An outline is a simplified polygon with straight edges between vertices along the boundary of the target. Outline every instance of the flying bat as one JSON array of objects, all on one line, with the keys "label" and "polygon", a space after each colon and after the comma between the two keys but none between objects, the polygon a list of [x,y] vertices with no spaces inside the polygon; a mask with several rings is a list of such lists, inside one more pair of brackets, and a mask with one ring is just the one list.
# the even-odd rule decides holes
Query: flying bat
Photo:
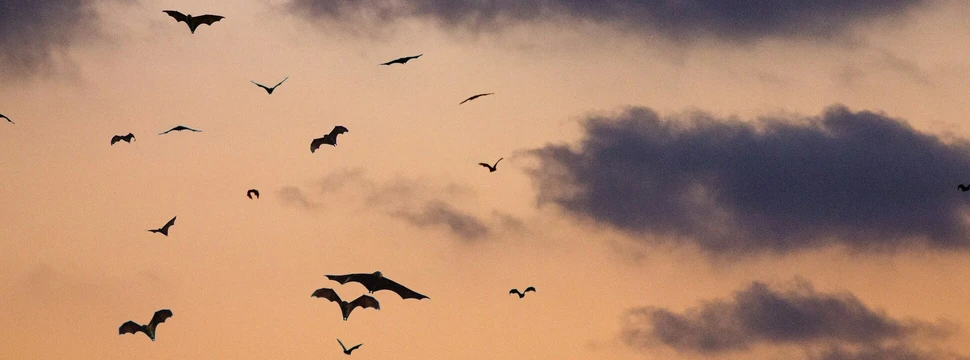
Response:
[{"label": "flying bat", "polygon": [[159,135],[163,135],[173,131],[181,131],[186,130],[194,132],[201,132],[201,130],[197,130],[180,125],[171,129],[158,134]]},{"label": "flying bat", "polygon": [[324,135],[323,137],[312,140],[310,147],[311,153],[315,153],[316,150],[323,144],[328,144],[332,146],[336,146],[337,135],[342,134],[348,132],[348,129],[346,127],[337,125],[329,134]]},{"label": "flying bat", "polygon": [[484,93],[480,94],[474,95],[470,97],[459,103],[459,105],[463,104],[466,102],[477,99],[478,98],[484,96],[492,95],[495,93]]},{"label": "flying bat", "polygon": [[274,86],[272,87],[268,87],[264,85],[255,82],[251,80],[252,83],[262,88],[267,91],[267,93],[271,95],[275,89],[288,79],[288,75],[287,77]]},{"label": "flying bat", "polygon": [[519,296],[519,298],[524,298],[526,293],[531,291],[536,293],[536,289],[534,287],[530,286],[523,291],[525,292],[521,292],[520,293],[518,289],[514,289],[510,290],[509,294],[515,294]]},{"label": "flying bat", "polygon": [[174,10],[165,10],[163,12],[174,18],[178,22],[185,22],[188,26],[193,34],[196,29],[202,24],[211,26],[214,23],[224,18],[224,16],[207,14],[196,17],[194,17],[190,14],[186,15]]},{"label": "flying bat", "polygon": [[173,315],[172,311],[168,309],[163,309],[155,312],[155,313],[148,325],[141,325],[133,321],[126,322],[119,327],[119,335],[129,334],[127,333],[135,334],[138,332],[144,332],[154,343],[156,336],[156,329],[159,324],[164,322]]},{"label": "flying bat", "polygon": [[342,275],[326,275],[328,279],[344,284],[348,282],[358,282],[365,286],[370,293],[382,290],[389,290],[395,292],[403,299],[413,298],[420,300],[428,297],[411,290],[389,279],[384,277],[379,270],[371,274],[362,273]]},{"label": "flying bat", "polygon": [[497,169],[497,164],[504,158],[500,158],[500,159],[496,161],[494,165],[492,165],[485,163],[480,163],[478,164],[489,169],[490,172],[495,172]]},{"label": "flying bat", "polygon": [[413,59],[415,59],[422,56],[424,54],[419,54],[419,55],[404,57],[389,61],[385,63],[379,64],[382,65],[390,65],[398,63],[399,64],[404,64]]},{"label": "flying bat", "polygon": [[966,192],[966,191],[970,190],[970,186],[961,184],[959,184],[958,187],[959,190],[962,191]]},{"label": "flying bat", "polygon": [[0,118],[6,119],[9,122],[13,124],[15,124],[10,118],[2,114],[0,114]]},{"label": "flying bat", "polygon": [[169,228],[174,225],[176,218],[177,217],[173,217],[172,219],[168,221],[165,225],[160,228],[147,230],[147,231],[155,233],[160,233],[166,236],[167,238],[168,234]]},{"label": "flying bat", "polygon": [[329,288],[319,288],[310,296],[313,297],[323,298],[339,304],[345,322],[349,318],[350,314],[356,307],[369,308],[373,308],[380,310],[379,302],[373,297],[366,295],[362,295],[353,301],[349,302],[344,301],[337,295],[335,291]]},{"label": "flying bat", "polygon": [[259,191],[255,189],[251,189],[247,191],[247,197],[251,199],[253,199],[253,197],[254,195],[257,200],[259,197]]},{"label": "flying bat", "polygon": [[114,145],[116,143],[120,141],[125,141],[126,143],[130,143],[131,141],[136,139],[132,133],[128,133],[128,134],[123,136],[119,135],[117,135],[113,136],[111,140],[110,145]]},{"label": "flying bat", "polygon": [[337,340],[341,347],[342,347],[344,354],[349,355],[351,355],[352,351],[353,351],[360,347],[363,344],[359,344],[352,347],[348,349],[344,345],[338,338]]}]

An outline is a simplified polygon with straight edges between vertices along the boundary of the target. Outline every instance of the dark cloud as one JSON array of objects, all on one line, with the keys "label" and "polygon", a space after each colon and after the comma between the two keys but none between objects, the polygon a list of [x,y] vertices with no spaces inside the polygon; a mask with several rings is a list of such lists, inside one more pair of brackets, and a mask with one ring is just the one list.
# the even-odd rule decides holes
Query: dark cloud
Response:
[{"label": "dark cloud", "polygon": [[781,253],[841,244],[856,251],[902,250],[919,246],[942,250],[970,250],[970,229],[967,222],[968,198],[955,189],[970,169],[970,145],[965,141],[943,142],[940,138],[917,131],[903,122],[871,111],[854,112],[836,105],[817,117],[793,119],[764,118],[754,124],[732,119],[719,119],[704,113],[691,113],[662,118],[648,108],[633,108],[615,117],[595,117],[586,121],[585,137],[579,146],[550,145],[531,151],[540,161],[532,172],[540,204],[556,204],[570,214],[620,228],[649,243],[672,241],[695,246],[713,254]]},{"label": "dark cloud", "polygon": [[436,201],[427,203],[420,211],[401,210],[392,212],[392,215],[405,220],[412,224],[420,227],[437,226],[444,226],[452,233],[465,240],[477,240],[483,238],[489,234],[489,230],[487,226],[477,218],[461,211],[444,202]]},{"label": "dark cloud", "polygon": [[99,15],[94,8],[96,2],[92,0],[5,0],[0,3],[0,65],[0,76],[8,78],[27,78],[39,72],[55,68],[62,63],[67,48],[75,42],[98,34],[97,24]]},{"label": "dark cloud", "polygon": [[288,6],[291,12],[313,19],[369,21],[382,24],[401,18],[429,19],[446,26],[480,30],[489,30],[509,24],[566,18],[612,25],[622,30],[653,34],[680,41],[701,37],[711,37],[729,41],[745,42],[774,37],[787,38],[832,38],[843,34],[854,24],[906,13],[912,9],[927,4],[929,0],[798,0],[776,1],[726,0],[548,0],[532,1],[510,0],[483,1],[473,0],[426,0],[404,1],[368,0],[292,0]]}]

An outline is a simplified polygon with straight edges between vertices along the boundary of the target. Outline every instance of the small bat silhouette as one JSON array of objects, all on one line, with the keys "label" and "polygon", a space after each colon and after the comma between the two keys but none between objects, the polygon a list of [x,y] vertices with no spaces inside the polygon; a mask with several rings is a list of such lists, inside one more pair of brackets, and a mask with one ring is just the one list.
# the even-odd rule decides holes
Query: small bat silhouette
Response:
[{"label": "small bat silhouette", "polygon": [[510,290],[509,294],[515,294],[519,296],[519,298],[523,298],[525,297],[525,293],[532,291],[532,292],[536,292],[536,290],[534,287],[530,286],[523,291],[525,292],[521,292],[520,293],[518,289],[514,289]]},{"label": "small bat silhouette", "polygon": [[315,152],[320,146],[324,144],[328,144],[332,146],[336,146],[336,141],[337,135],[342,134],[348,132],[347,128],[343,126],[335,126],[333,130],[328,134],[324,135],[323,137],[312,140],[310,147],[311,153],[315,153]]},{"label": "small bat silhouette", "polygon": [[420,300],[428,297],[413,291],[383,276],[379,270],[371,274],[362,273],[342,275],[326,275],[328,279],[344,284],[348,282],[358,282],[365,286],[370,293],[382,290],[389,290],[395,292],[403,299],[413,298]]},{"label": "small bat silhouette", "polygon": [[255,189],[251,189],[247,191],[247,197],[251,199],[253,199],[253,197],[254,195],[257,200],[259,197],[259,191]]},{"label": "small bat silhouette", "polygon": [[470,97],[459,103],[459,105],[463,104],[466,102],[477,99],[478,98],[484,96],[492,95],[495,93],[484,93],[480,94],[474,95]]},{"label": "small bat silhouette", "polygon": [[201,132],[201,130],[197,130],[180,125],[171,129],[158,134],[159,135],[163,135],[173,131],[181,131],[186,130],[194,132]]},{"label": "small bat silhouette", "polygon": [[167,238],[168,234],[169,228],[175,224],[176,216],[169,220],[165,225],[160,228],[147,230],[147,231],[155,233],[160,233],[166,236]]},{"label": "small bat silhouette", "polygon": [[126,143],[130,143],[131,141],[136,139],[132,133],[128,133],[128,134],[123,136],[119,135],[117,135],[113,136],[111,140],[110,145],[114,145],[116,143],[120,141],[125,141]]},{"label": "small bat silhouette", "polygon": [[194,17],[190,14],[186,15],[174,10],[164,10],[163,12],[174,18],[178,22],[185,22],[188,26],[193,34],[196,29],[202,24],[205,24],[210,26],[214,23],[224,18],[224,16],[207,14],[196,17]]},{"label": "small bat silhouette", "polygon": [[363,344],[359,344],[352,347],[348,349],[344,345],[338,338],[337,340],[341,347],[342,347],[344,354],[349,355],[351,355],[352,351],[353,351],[360,347]]},{"label": "small bat silhouette", "polygon": [[274,86],[272,87],[268,87],[261,84],[255,82],[251,80],[252,83],[262,88],[267,91],[267,93],[271,95],[275,89],[288,79],[288,75],[287,77]]},{"label": "small bat silhouette", "polygon": [[173,315],[172,311],[168,309],[163,309],[155,312],[155,313],[148,325],[141,325],[133,321],[126,322],[119,327],[119,335],[129,334],[127,333],[135,334],[138,332],[144,332],[154,343],[156,336],[156,329],[159,324],[164,322]]},{"label": "small bat silhouette", "polygon": [[0,114],[0,118],[1,118],[5,119],[12,124],[15,124],[10,118],[2,114]]},{"label": "small bat silhouette", "polygon": [[313,297],[324,298],[336,303],[340,306],[344,321],[347,321],[351,312],[357,307],[368,308],[373,308],[380,310],[379,302],[373,297],[366,295],[362,295],[353,301],[349,302],[341,300],[334,290],[327,288],[319,288],[310,296]]},{"label": "small bat silhouette", "polygon": [[478,164],[489,169],[490,172],[495,172],[497,169],[497,164],[504,158],[500,158],[500,159],[496,161],[494,165],[492,165],[485,163],[480,163]]},{"label": "small bat silhouette", "polygon": [[415,59],[422,56],[424,54],[419,54],[419,55],[404,57],[389,61],[385,63],[379,64],[382,65],[403,64],[404,64],[413,59]]}]

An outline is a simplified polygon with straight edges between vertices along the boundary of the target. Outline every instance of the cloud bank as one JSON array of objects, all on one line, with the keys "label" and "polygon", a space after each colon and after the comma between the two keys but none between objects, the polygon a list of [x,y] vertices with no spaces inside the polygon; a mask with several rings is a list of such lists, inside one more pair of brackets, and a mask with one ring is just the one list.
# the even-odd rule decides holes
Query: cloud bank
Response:
[{"label": "cloud bank", "polygon": [[0,69],[0,76],[7,78],[26,78],[58,65],[60,57],[74,43],[97,35],[98,14],[94,8],[96,2],[92,0],[6,0],[0,3]]}]

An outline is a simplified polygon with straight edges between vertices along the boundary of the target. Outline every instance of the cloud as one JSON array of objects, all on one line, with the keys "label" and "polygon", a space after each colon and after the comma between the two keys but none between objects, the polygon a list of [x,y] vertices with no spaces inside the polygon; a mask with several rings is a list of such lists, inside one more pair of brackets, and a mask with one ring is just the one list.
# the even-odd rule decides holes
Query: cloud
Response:
[{"label": "cloud", "polygon": [[458,236],[464,240],[478,240],[488,235],[489,231],[488,227],[481,221],[478,218],[456,209],[449,204],[439,201],[433,201],[425,204],[421,210],[417,212],[410,210],[401,210],[392,212],[393,215],[419,227],[438,226],[443,225],[452,233]]},{"label": "cloud", "polygon": [[940,138],[917,131],[900,120],[869,111],[853,112],[842,106],[832,106],[816,117],[791,119],[763,118],[754,123],[719,118],[700,112],[661,117],[648,108],[633,108],[615,117],[592,117],[585,122],[585,137],[578,147],[551,144],[531,151],[539,163],[531,172],[540,204],[555,204],[576,217],[591,219],[627,232],[645,243],[657,244],[669,242],[694,246],[712,254],[782,253],[839,245],[858,251],[898,251],[917,247],[965,251],[970,249],[970,228],[967,221],[968,199],[955,189],[970,168],[970,145],[965,141],[943,142]]},{"label": "cloud", "polygon": [[63,63],[64,53],[73,43],[99,35],[97,25],[99,18],[94,6],[96,2],[92,0],[5,0],[0,5],[0,65],[0,76],[7,78],[26,78],[41,72],[55,68]]},{"label": "cloud", "polygon": [[316,210],[320,208],[321,204],[310,200],[309,196],[302,190],[296,187],[291,186],[287,186],[280,189],[278,193],[278,197],[283,204],[300,207],[309,210]]},{"label": "cloud", "polygon": [[659,346],[672,348],[678,352],[711,355],[743,352],[762,346],[782,348],[794,346],[804,349],[810,359],[948,359],[955,358],[937,351],[927,351],[920,349],[926,344],[933,346],[951,335],[950,327],[917,320],[901,320],[871,309],[851,294],[829,294],[816,292],[808,282],[800,282],[790,289],[779,290],[759,282],[754,282],[746,289],[736,292],[731,300],[717,299],[679,313],[653,306],[630,310],[630,320],[624,327],[624,340],[629,345],[644,349],[651,349]]},{"label": "cloud", "polygon": [[329,21],[347,21],[380,24],[403,18],[416,18],[430,20],[447,27],[482,31],[493,30],[509,24],[556,20],[561,18],[605,24],[630,32],[652,34],[679,41],[708,37],[737,42],[747,42],[770,38],[832,38],[845,34],[853,25],[881,18],[902,15],[915,8],[929,4],[929,0],[800,0],[778,1],[722,0],[551,0],[529,1],[509,0],[487,1],[465,0],[426,0],[404,1],[368,0],[293,0],[287,5],[290,11],[310,19],[323,19]]}]

